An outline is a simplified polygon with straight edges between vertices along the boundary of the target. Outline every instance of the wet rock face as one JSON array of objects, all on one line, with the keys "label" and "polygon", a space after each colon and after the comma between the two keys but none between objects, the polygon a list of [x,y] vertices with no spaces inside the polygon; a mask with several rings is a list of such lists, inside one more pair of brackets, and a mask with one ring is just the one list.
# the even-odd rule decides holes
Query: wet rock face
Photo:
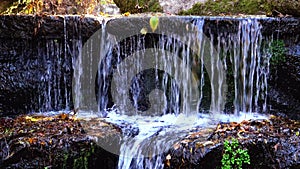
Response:
[{"label": "wet rock face", "polygon": [[54,17],[10,16],[0,16],[0,70],[0,116],[10,115],[35,111],[41,111],[65,109],[71,109],[72,107],[72,60],[77,56],[83,42],[87,40],[94,32],[100,28],[100,22],[91,18],[69,17]]},{"label": "wet rock face", "polygon": [[278,115],[282,115],[294,119],[300,119],[300,92],[299,88],[300,80],[300,73],[299,75],[300,67],[300,56],[290,55],[286,54],[286,62],[279,64],[275,68],[271,68],[270,81],[270,91],[269,95],[270,105],[270,111]]},{"label": "wet rock face", "polygon": [[[285,51],[284,56],[285,60],[275,65],[271,63],[270,67],[269,84],[269,92],[268,96],[269,108],[270,112],[279,115],[288,117],[294,119],[300,119],[300,90],[299,86],[300,82],[300,19],[291,19],[283,18],[278,20],[278,22],[271,24],[265,24],[267,25],[271,25],[275,28],[266,27],[265,30],[269,29],[274,30],[272,36],[275,40],[279,40],[283,41]],[[266,31],[266,34],[271,34],[270,31]],[[288,29],[287,26],[289,27],[289,31],[284,31]]]}]

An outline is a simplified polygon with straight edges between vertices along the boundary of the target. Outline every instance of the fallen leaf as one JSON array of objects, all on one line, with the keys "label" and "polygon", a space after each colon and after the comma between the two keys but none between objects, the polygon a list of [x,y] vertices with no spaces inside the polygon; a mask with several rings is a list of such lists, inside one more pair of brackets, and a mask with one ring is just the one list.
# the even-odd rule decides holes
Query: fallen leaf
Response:
[{"label": "fallen leaf", "polygon": [[125,16],[129,16],[130,14],[130,12],[126,12],[121,15]]}]

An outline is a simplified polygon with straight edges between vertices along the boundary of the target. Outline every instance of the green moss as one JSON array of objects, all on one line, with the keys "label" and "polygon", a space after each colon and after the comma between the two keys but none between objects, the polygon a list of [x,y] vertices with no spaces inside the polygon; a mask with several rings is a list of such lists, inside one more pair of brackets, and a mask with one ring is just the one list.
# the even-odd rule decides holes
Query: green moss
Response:
[{"label": "green moss", "polygon": [[279,65],[284,62],[286,61],[285,55],[286,51],[285,45],[283,41],[284,40],[274,40],[271,44],[269,49],[271,54],[271,58],[270,61],[271,67],[273,67]]},{"label": "green moss", "polygon": [[264,14],[269,14],[271,11],[270,3],[266,0],[222,0],[217,1],[209,0],[205,3],[199,3],[195,4],[190,10],[180,12],[179,14],[184,15],[219,15],[224,14],[228,15],[247,14],[253,15]]},{"label": "green moss", "polygon": [[[59,167],[63,169],[69,168],[78,169],[88,169],[90,164],[88,163],[90,162],[92,157],[95,153],[95,146],[97,145],[92,144],[88,146],[90,147],[82,148],[79,150],[73,151],[75,150],[66,150],[63,154],[62,164],[56,167]],[[57,157],[55,158],[60,158],[61,157]],[[57,160],[61,161],[59,159]]]}]

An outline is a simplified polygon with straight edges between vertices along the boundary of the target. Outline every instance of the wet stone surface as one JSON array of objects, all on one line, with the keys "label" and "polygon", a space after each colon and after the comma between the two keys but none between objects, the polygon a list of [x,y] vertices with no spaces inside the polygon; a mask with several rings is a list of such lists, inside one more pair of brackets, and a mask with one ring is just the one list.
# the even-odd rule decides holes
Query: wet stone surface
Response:
[{"label": "wet stone surface", "polygon": [[264,168],[300,168],[300,138],[299,134],[300,128],[300,122],[272,116],[269,120],[256,120],[242,121],[240,124],[235,122],[218,124],[216,128],[212,130],[211,129],[207,130],[200,129],[196,132],[191,132],[179,142],[173,145],[173,148],[166,153],[165,168],[220,168],[223,151],[223,143],[225,139],[229,140],[236,137],[244,149],[248,149],[251,164],[242,168],[255,168],[259,169]]},{"label": "wet stone surface", "polygon": [[[105,123],[100,120],[89,120],[88,124],[91,128],[95,124],[99,128],[92,131],[84,127],[87,123],[86,121],[78,119],[74,116],[63,113],[56,116],[38,116],[36,115],[20,116],[14,119],[10,118],[0,118],[0,145],[1,149],[0,154],[0,168],[42,168],[46,167],[51,168],[97,168],[97,166],[108,169],[117,167],[118,156],[107,151],[100,146],[95,141],[95,137],[103,143],[110,144],[112,142],[106,142],[107,138],[110,141],[114,139],[118,140],[118,136],[119,132],[117,127],[111,124]],[[98,134],[95,136],[88,135],[87,132],[94,133]]]}]

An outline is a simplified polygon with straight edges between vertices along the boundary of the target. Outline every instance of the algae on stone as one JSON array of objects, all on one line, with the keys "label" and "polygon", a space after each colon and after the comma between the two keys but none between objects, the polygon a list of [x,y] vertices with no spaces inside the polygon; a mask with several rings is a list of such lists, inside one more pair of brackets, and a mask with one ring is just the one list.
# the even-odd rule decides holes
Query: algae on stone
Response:
[{"label": "algae on stone", "polygon": [[207,2],[203,3],[197,3],[190,9],[189,10],[180,12],[181,15],[219,15],[224,14],[228,15],[245,14],[253,15],[262,14],[266,14],[270,12],[269,8],[271,7],[267,1],[268,0],[250,0],[252,1],[246,0],[224,0],[220,1],[220,0],[216,1],[212,0],[208,0]]}]

